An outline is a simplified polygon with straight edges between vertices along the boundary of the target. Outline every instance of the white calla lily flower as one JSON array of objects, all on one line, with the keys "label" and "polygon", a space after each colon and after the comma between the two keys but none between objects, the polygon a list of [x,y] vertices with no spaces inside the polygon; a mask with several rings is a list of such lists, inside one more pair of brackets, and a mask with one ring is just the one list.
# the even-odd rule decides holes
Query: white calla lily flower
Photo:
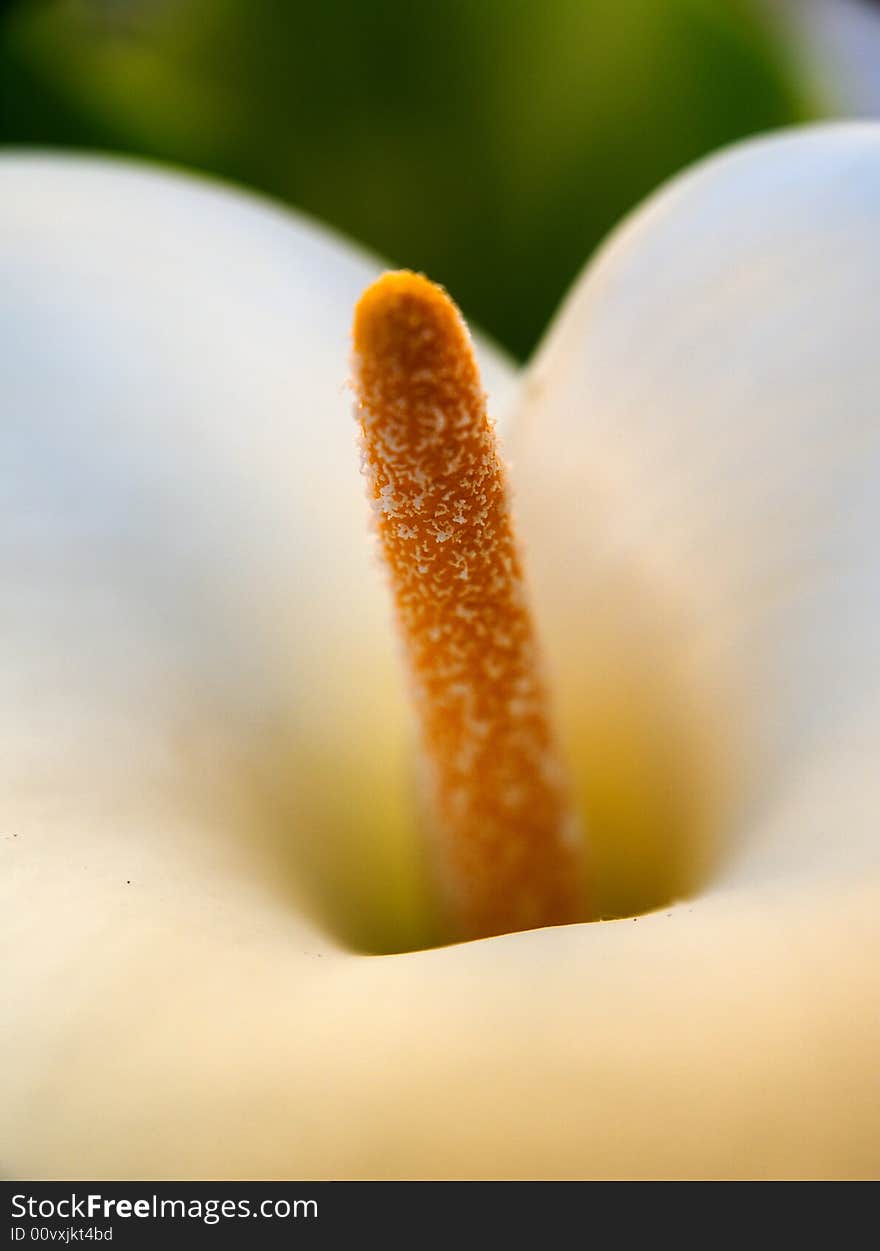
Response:
[{"label": "white calla lily flower", "polygon": [[580,281],[523,377],[488,345],[478,349],[492,408],[502,421],[561,727],[592,838],[600,911],[627,919],[538,930],[432,950],[415,833],[408,716],[385,588],[371,548],[345,381],[352,305],[381,267],[314,225],[233,190],[119,161],[13,154],[0,160],[0,457],[3,855],[5,1170],[28,1177],[616,1177],[869,1176],[878,1169],[878,981],[875,953],[880,930],[880,644],[878,363],[872,314],[880,278],[880,126],[813,128],[747,144],[674,181],[620,230]]}]

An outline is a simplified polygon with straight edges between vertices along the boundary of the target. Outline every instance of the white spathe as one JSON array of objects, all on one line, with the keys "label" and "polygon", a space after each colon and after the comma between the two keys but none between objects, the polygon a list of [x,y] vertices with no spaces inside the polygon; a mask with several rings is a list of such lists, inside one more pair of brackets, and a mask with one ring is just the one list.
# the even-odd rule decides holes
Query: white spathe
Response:
[{"label": "white spathe", "polygon": [[[519,499],[541,620],[557,670],[557,688],[587,810],[615,813],[597,876],[625,888],[628,821],[656,872],[684,873],[708,819],[732,844],[725,877],[741,877],[755,860],[797,874],[878,862],[880,803],[869,773],[845,806],[778,824],[779,813],[830,767],[853,768],[857,740],[868,757],[874,750],[880,688],[880,424],[877,325],[871,310],[880,281],[880,126],[869,124],[809,129],[742,145],[676,180],[622,226],[574,289],[530,370],[512,444],[521,472]],[[602,756],[612,731],[617,741],[616,769],[602,769]]]},{"label": "white spathe", "polygon": [[[356,298],[382,267],[317,227],[251,197],[191,178],[122,162],[7,156],[0,167],[2,400],[3,597],[9,707],[16,707],[15,751],[3,754],[19,777],[24,737],[35,743],[35,768],[65,769],[90,794],[109,785],[116,796],[128,794],[120,776],[130,769],[140,782],[168,761],[187,789],[229,782],[268,874],[289,879],[291,843],[315,905],[357,942],[419,941],[414,909],[415,844],[398,778],[407,778],[407,718],[386,591],[371,544],[348,379],[348,325]],[[480,350],[488,387],[503,408],[514,374],[496,352]],[[170,781],[164,772],[154,788],[167,796]]]},{"label": "white spathe", "polygon": [[[635,732],[651,798],[663,794],[662,741],[684,794],[692,761],[700,815],[726,819],[724,860],[694,899],[634,920],[558,928],[406,955],[362,957],[331,936],[377,935],[370,903],[382,889],[396,935],[420,936],[418,878],[406,768],[406,714],[380,573],[371,554],[344,379],[351,304],[379,267],[302,220],[226,189],[121,163],[9,155],[0,164],[0,614],[0,773],[3,795],[3,1167],[30,1177],[865,1176],[878,1170],[878,941],[880,937],[878,656],[879,366],[870,348],[872,307],[880,276],[880,127],[820,128],[747,145],[679,180],[625,226],[579,284],[526,379],[510,443],[535,589],[574,765],[583,773],[630,657],[650,713],[628,692],[614,750]],[[514,398],[513,370],[483,348],[488,389],[502,407]],[[628,760],[601,799],[611,815],[640,768]],[[654,855],[661,828],[640,832]]]}]

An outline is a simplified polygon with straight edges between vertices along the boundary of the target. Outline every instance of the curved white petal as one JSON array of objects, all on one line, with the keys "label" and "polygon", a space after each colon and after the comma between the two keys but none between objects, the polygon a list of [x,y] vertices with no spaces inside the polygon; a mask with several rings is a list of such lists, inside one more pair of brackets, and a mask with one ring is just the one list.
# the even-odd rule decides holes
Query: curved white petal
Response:
[{"label": "curved white petal", "polygon": [[[595,834],[621,840],[600,848],[600,879],[621,893],[609,907],[639,906],[645,864],[683,862],[682,879],[699,867],[693,846],[723,836],[728,842],[728,878],[755,875],[758,860],[788,877],[876,869],[880,855],[880,791],[872,762],[880,730],[880,366],[874,310],[880,277],[880,125],[867,124],[807,129],[749,143],[711,160],[671,184],[618,232],[572,293],[530,371],[514,447],[541,611],[560,681],[560,697],[586,800],[599,808]],[[628,753],[615,774],[601,754],[609,736],[624,741]],[[626,841],[628,819],[644,844],[636,856]]]},{"label": "curved white petal", "polygon": [[[352,304],[381,267],[317,227],[258,200],[197,180],[120,162],[7,156],[0,165],[0,439],[4,644],[3,706],[17,711],[2,727],[7,792],[18,790],[23,740],[32,743],[35,788],[57,787],[62,767],[76,785],[119,793],[136,784],[169,789],[168,769],[188,787],[217,785],[207,752],[230,756],[220,773],[238,793],[225,797],[256,830],[274,831],[253,853],[277,881],[294,876],[343,936],[370,945],[418,943],[416,849],[407,810],[407,720],[382,577],[373,553],[347,379]],[[482,362],[494,404],[503,405],[513,372],[497,354],[483,347]],[[173,761],[164,759],[173,732]]]},{"label": "curved white petal", "polygon": [[[117,166],[12,161],[0,174],[0,306],[3,406],[20,417],[3,430],[3,656],[4,862],[5,1021],[13,1023],[1,1047],[6,1171],[27,1176],[857,1176],[876,1172],[876,882],[775,881],[770,875],[636,921],[547,930],[405,956],[353,956],[305,918],[273,874],[286,835],[304,827],[297,799],[313,740],[339,753],[332,778],[319,752],[307,829],[332,833],[344,821],[393,825],[384,720],[401,725],[380,591],[364,570],[359,481],[350,471],[351,440],[337,386],[349,302],[371,268],[287,216],[222,190]],[[846,753],[840,777],[859,762]]]}]

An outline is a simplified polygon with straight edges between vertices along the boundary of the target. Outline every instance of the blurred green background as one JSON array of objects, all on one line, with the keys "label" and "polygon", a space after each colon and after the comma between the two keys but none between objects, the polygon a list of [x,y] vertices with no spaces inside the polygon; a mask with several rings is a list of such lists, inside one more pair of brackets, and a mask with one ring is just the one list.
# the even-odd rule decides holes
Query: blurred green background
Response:
[{"label": "blurred green background", "polygon": [[397,264],[420,269],[447,286],[468,315],[521,358],[532,348],[566,289],[605,232],[654,186],[693,159],[741,136],[818,116],[823,104],[795,55],[782,18],[748,0],[248,0],[6,0],[0,31],[0,142],[72,146],[140,154],[216,173],[279,197],[348,233]]}]

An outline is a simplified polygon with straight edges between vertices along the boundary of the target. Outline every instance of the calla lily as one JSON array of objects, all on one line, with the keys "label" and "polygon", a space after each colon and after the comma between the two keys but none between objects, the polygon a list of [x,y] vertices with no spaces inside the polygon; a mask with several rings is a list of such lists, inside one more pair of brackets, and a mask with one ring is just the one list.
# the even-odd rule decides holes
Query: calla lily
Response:
[{"label": "calla lily", "polygon": [[38,1177],[866,1177],[878,1169],[876,942],[880,936],[880,701],[876,292],[880,283],[880,126],[807,129],[743,145],[674,181],[620,229],[579,281],[533,363],[522,374],[485,343],[477,351],[513,467],[520,523],[562,731],[591,841],[599,913],[617,918],[434,948],[414,821],[408,716],[383,581],[372,554],[345,382],[351,306],[382,266],[313,224],[236,191],[122,162],[7,155],[0,164],[0,329],[2,428],[4,915],[7,1029],[2,1047],[7,1171]]}]

